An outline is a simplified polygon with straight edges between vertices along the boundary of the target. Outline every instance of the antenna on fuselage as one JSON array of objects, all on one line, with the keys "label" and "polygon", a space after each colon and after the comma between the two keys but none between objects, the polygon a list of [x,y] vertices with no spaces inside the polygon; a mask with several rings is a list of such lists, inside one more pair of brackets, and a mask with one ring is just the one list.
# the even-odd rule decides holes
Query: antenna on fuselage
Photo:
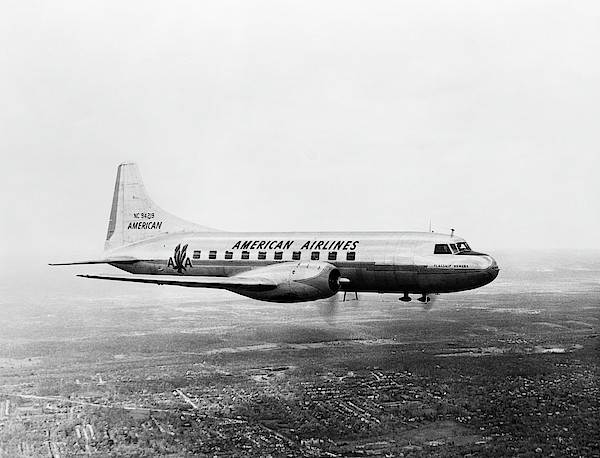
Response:
[{"label": "antenna on fuselage", "polygon": [[442,229],[446,230],[450,230],[451,233],[450,234],[452,238],[454,235],[455,230],[454,228],[442,227]]}]

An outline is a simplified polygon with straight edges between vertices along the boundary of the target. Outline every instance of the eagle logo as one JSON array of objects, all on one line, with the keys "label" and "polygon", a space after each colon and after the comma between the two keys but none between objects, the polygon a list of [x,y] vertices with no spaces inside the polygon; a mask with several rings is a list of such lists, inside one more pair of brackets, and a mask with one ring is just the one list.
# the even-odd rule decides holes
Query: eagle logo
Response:
[{"label": "eagle logo", "polygon": [[169,258],[167,266],[169,266],[176,270],[180,274],[187,270],[186,267],[192,267],[191,260],[186,255],[188,244],[187,244],[182,247],[179,243],[175,248],[173,257]]}]

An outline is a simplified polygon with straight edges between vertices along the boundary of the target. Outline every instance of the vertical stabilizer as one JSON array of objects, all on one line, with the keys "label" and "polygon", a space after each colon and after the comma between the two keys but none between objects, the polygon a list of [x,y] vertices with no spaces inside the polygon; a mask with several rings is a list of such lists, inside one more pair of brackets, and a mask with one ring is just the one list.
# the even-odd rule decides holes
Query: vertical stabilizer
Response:
[{"label": "vertical stabilizer", "polygon": [[188,232],[200,232],[215,231],[217,230],[198,225],[175,216],[163,210],[152,201],[147,193],[136,164],[132,162],[124,162],[118,168],[105,247],[105,255],[113,250],[132,243],[165,234]]}]

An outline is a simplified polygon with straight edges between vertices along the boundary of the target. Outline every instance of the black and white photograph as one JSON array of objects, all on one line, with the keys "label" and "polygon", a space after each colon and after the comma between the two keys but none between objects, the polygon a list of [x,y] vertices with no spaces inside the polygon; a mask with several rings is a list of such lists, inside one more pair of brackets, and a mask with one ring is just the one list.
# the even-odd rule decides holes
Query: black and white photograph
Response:
[{"label": "black and white photograph", "polygon": [[594,1],[358,0],[6,1],[0,2],[0,415],[0,458],[369,457],[395,458],[600,457],[600,3]]}]

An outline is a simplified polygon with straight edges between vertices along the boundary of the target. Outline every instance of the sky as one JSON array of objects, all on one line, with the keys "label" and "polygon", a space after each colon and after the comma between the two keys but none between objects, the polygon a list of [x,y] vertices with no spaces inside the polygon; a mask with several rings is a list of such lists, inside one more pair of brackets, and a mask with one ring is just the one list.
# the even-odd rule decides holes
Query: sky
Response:
[{"label": "sky", "polygon": [[98,258],[103,250],[117,166],[123,161],[137,161],[150,197],[165,210],[202,225],[233,231],[424,231],[449,232],[453,227],[475,250],[492,253],[494,249],[555,248],[600,249],[600,3],[596,1],[347,1],[78,1],[0,1],[0,188],[1,192],[0,255],[13,258],[31,255],[55,262]]}]

